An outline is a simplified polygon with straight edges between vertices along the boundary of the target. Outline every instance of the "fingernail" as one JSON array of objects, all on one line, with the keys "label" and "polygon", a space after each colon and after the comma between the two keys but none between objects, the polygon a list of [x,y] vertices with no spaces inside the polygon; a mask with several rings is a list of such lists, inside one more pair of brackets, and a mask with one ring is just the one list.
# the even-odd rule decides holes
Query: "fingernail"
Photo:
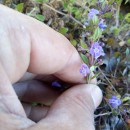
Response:
[{"label": "fingernail", "polygon": [[91,95],[94,103],[95,109],[98,107],[102,100],[102,93],[101,89],[97,86],[92,84],[89,84],[91,88]]}]

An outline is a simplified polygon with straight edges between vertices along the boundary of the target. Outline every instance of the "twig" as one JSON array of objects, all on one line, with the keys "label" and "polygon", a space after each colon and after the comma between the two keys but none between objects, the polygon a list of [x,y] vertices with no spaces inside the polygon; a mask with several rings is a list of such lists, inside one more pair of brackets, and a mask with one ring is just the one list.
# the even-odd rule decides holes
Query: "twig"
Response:
[{"label": "twig", "polygon": [[71,15],[69,15],[70,18],[77,23],[83,27],[85,26],[81,23],[81,22],[76,19]]},{"label": "twig", "polygon": [[110,85],[114,90],[116,92],[117,92],[113,85],[112,84],[106,76],[102,71],[99,66],[98,68],[99,70],[104,77]]},{"label": "twig", "polygon": [[34,8],[28,13],[27,14],[28,16],[32,16],[32,15],[36,10],[36,8]]},{"label": "twig", "polygon": [[52,4],[52,3],[61,1],[63,0],[52,0],[48,3],[51,4]]},{"label": "twig", "polygon": [[97,86],[98,84],[107,85],[106,83],[99,81],[97,82]]},{"label": "twig", "polygon": [[83,27],[85,26],[81,23],[81,22],[76,19],[71,15],[66,14],[60,11],[59,11],[52,7],[47,4],[43,4],[43,5],[57,13],[62,15],[66,17],[68,17]]},{"label": "twig", "polygon": [[61,14],[62,15],[66,16],[66,14],[57,10],[56,9],[52,7],[47,4],[43,4],[43,5],[56,12],[57,13]]},{"label": "twig", "polygon": [[109,115],[113,113],[111,112],[107,113],[104,113],[96,115],[93,117],[96,118],[102,116]]}]

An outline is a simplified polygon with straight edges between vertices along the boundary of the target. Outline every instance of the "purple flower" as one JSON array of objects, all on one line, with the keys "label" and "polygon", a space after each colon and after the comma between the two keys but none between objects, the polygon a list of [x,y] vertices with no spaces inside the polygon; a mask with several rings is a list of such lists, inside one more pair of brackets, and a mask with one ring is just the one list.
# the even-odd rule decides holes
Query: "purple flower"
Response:
[{"label": "purple flower", "polygon": [[52,87],[56,87],[57,88],[61,87],[61,85],[58,81],[54,81],[53,83],[52,81]]},{"label": "purple flower", "polygon": [[103,49],[102,46],[100,46],[98,42],[94,42],[94,44],[93,42],[90,49],[90,53],[93,57],[94,56],[95,59],[97,59],[101,56],[104,56],[105,54]]},{"label": "purple flower", "polygon": [[122,104],[122,101],[118,98],[116,96],[112,96],[110,100],[109,98],[109,101],[108,101],[110,105],[114,108],[116,108]]},{"label": "purple flower", "polygon": [[92,19],[95,15],[99,14],[99,11],[95,9],[90,9],[88,15],[88,19]]},{"label": "purple flower", "polygon": [[84,76],[88,76],[86,75],[90,73],[90,71],[89,67],[85,64],[83,63],[80,68],[80,73]]},{"label": "purple flower", "polygon": [[99,28],[103,30],[105,30],[107,27],[107,25],[105,24],[103,19],[101,19],[101,20],[98,25],[99,25]]}]

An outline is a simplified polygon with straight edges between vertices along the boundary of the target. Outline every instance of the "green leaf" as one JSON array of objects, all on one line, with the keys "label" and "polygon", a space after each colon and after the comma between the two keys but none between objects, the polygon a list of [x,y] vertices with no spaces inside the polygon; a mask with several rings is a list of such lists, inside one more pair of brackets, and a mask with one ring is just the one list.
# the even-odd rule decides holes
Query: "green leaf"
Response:
[{"label": "green leaf", "polygon": [[76,47],[77,43],[76,40],[72,40],[70,41],[73,46]]},{"label": "green leaf", "polygon": [[130,1],[128,0],[126,0],[125,3],[126,4]]},{"label": "green leaf", "polygon": [[105,10],[106,5],[108,5],[108,1],[106,0],[99,0],[102,1],[102,6],[101,4],[103,10],[104,8]]},{"label": "green leaf", "polygon": [[59,32],[64,35],[65,34],[68,32],[68,28],[64,27],[63,27],[59,29]]},{"label": "green leaf", "polygon": [[97,16],[95,14],[92,20],[94,25],[97,25],[99,22],[99,20]]},{"label": "green leaf", "polygon": [[48,0],[32,0],[34,1],[41,4],[44,3],[48,3],[50,1]]},{"label": "green leaf", "polygon": [[89,6],[92,6],[96,4],[97,2],[97,0],[90,0],[89,3],[90,1],[89,5],[90,4]]},{"label": "green leaf", "polygon": [[130,100],[130,97],[124,97],[122,100],[122,102],[125,102]]},{"label": "green leaf", "polygon": [[90,69],[92,73],[95,69],[97,67],[95,66],[91,66]]},{"label": "green leaf", "polygon": [[77,7],[73,7],[72,12],[76,14],[77,12],[78,14],[79,10]]},{"label": "green leaf", "polygon": [[117,27],[113,28],[113,30],[112,30],[115,35],[118,36],[120,32],[119,28],[115,28]]},{"label": "green leaf", "polygon": [[106,18],[111,18],[111,17],[113,13],[111,12],[107,12],[109,13],[105,13],[104,16]]},{"label": "green leaf", "polygon": [[84,63],[88,64],[89,62],[88,58],[83,54],[81,53],[80,55]]},{"label": "green leaf", "polygon": [[125,19],[129,24],[130,20],[130,13],[127,13],[125,17]]},{"label": "green leaf", "polygon": [[43,15],[37,14],[35,17],[36,19],[42,22],[46,19],[45,18]]},{"label": "green leaf", "polygon": [[120,99],[122,97],[120,96],[122,95],[118,94],[115,96]]},{"label": "green leaf", "polygon": [[127,40],[128,44],[130,44],[130,39]]},{"label": "green leaf", "polygon": [[98,27],[97,26],[96,30],[95,30],[93,35],[92,38],[95,42],[97,40],[101,37],[102,33],[102,30]]},{"label": "green leaf", "polygon": [[109,4],[113,4],[115,1],[116,0],[108,0]]},{"label": "green leaf", "polygon": [[123,13],[119,13],[119,20],[123,20],[124,18],[124,14]]},{"label": "green leaf", "polygon": [[83,40],[80,39],[80,44],[82,48],[86,49],[87,48],[87,44],[85,44]]},{"label": "green leaf", "polygon": [[116,1],[119,6],[122,2],[122,0],[116,0]]},{"label": "green leaf", "polygon": [[22,13],[24,8],[24,3],[19,3],[21,4],[16,5],[16,10]]}]

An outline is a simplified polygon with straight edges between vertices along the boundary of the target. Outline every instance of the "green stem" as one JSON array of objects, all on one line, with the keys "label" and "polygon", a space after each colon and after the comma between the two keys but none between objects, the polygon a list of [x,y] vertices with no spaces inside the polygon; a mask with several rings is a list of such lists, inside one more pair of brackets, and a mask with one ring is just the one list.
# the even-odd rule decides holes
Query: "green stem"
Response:
[{"label": "green stem", "polygon": [[117,5],[116,18],[116,27],[120,26],[119,25],[119,16],[121,3],[118,5]]}]

